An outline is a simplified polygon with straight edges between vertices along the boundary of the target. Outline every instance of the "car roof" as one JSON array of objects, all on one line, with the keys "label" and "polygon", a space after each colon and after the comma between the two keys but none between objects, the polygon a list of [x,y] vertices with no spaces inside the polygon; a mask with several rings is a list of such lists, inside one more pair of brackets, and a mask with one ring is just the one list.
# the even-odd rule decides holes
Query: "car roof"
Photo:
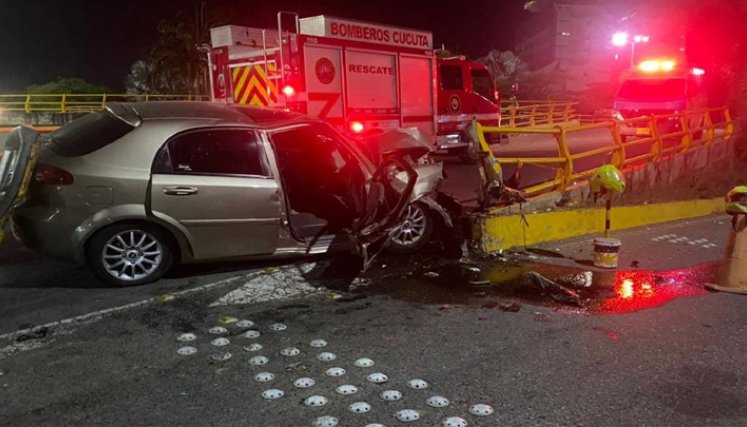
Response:
[{"label": "car roof", "polygon": [[273,127],[312,120],[308,116],[278,109],[228,104],[218,102],[200,101],[154,101],[152,102],[139,102],[111,103],[107,105],[111,112],[126,121],[134,123],[140,120],[171,119],[210,119],[258,125],[258,127]]}]

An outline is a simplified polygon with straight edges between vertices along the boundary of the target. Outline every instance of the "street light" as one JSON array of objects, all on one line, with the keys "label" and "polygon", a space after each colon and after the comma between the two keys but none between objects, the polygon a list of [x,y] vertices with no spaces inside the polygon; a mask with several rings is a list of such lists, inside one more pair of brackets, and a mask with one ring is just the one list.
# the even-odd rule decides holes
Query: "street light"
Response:
[{"label": "street light", "polygon": [[612,35],[612,44],[617,47],[621,47],[625,46],[628,42],[629,37],[628,33],[624,32],[618,32]]}]

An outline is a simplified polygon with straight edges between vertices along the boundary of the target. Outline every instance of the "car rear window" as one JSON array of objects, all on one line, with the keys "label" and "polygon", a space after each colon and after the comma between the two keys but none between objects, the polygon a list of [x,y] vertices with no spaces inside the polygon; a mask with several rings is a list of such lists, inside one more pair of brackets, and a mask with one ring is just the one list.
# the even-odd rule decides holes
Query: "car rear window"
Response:
[{"label": "car rear window", "polygon": [[89,154],[114,142],[133,130],[135,126],[114,115],[110,110],[92,113],[77,119],[54,132],[50,136],[49,148],[58,155],[65,157],[75,157]]}]

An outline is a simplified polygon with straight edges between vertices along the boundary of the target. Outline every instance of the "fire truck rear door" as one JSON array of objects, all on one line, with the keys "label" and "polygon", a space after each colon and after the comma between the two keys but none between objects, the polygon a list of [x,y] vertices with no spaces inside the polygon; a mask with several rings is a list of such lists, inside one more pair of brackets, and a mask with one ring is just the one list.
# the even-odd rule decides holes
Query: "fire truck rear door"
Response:
[{"label": "fire truck rear door", "polygon": [[307,108],[307,114],[323,119],[341,128],[344,124],[343,117],[342,74],[341,48],[307,44],[304,47],[306,86],[308,99]]}]

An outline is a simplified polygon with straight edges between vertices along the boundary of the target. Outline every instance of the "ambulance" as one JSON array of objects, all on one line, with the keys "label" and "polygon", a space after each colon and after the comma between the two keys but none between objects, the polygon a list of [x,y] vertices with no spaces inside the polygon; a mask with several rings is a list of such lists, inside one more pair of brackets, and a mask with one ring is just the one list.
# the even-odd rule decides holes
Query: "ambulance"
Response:
[{"label": "ambulance", "polygon": [[500,106],[493,79],[484,65],[469,61],[462,57],[438,59],[433,46],[433,33],[425,31],[395,27],[327,16],[301,18],[295,13],[279,12],[277,29],[262,29],[230,25],[211,28],[210,75],[213,101],[279,108],[322,118],[347,134],[360,138],[375,135],[390,129],[402,127],[416,127],[431,137],[437,150],[464,155],[469,144],[465,128],[474,118],[485,125],[498,125],[500,121]]}]

